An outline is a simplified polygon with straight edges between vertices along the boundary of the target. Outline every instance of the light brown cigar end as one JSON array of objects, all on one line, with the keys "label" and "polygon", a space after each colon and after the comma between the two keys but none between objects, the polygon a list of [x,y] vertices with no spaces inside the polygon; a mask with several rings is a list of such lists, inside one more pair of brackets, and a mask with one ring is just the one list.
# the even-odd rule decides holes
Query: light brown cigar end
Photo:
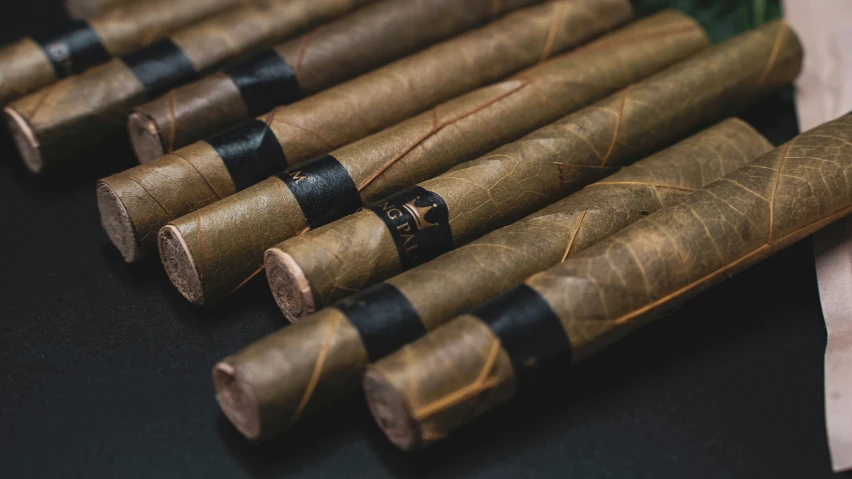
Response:
[{"label": "light brown cigar end", "polygon": [[126,262],[130,263],[140,261],[143,255],[141,246],[137,240],[137,234],[126,208],[113,188],[101,180],[97,186],[97,201],[102,225],[112,243],[120,252]]},{"label": "light brown cigar end", "polygon": [[216,392],[216,399],[223,412],[240,433],[250,440],[256,440],[260,438],[261,428],[260,413],[257,399],[253,389],[249,383],[240,380],[236,371],[228,362],[220,362],[213,367],[213,379]]},{"label": "light brown cigar end", "polygon": [[166,154],[165,148],[155,121],[148,116],[138,112],[134,112],[128,116],[128,133],[131,141],[132,147],[140,163],[148,163]]},{"label": "light brown cigar end", "polygon": [[34,174],[41,174],[43,167],[43,159],[40,150],[40,144],[32,128],[24,117],[11,107],[5,107],[4,111],[8,128],[23,160],[26,167]]},{"label": "light brown cigar end", "polygon": [[197,305],[205,304],[200,275],[197,270],[193,257],[180,232],[177,228],[171,225],[167,225],[160,230],[158,237],[158,243],[162,263],[171,281],[181,294],[189,301]]},{"label": "light brown cigar end", "polygon": [[268,281],[275,301],[287,319],[292,322],[296,322],[302,317],[315,312],[316,308],[310,284],[303,271],[295,261],[290,254],[273,247],[265,252],[265,267]]},{"label": "light brown cigar end", "polygon": [[381,373],[369,367],[364,376],[363,384],[364,390],[370,410],[379,427],[386,435],[392,443],[401,449],[407,451],[423,445],[419,439],[421,435],[417,423],[412,417],[401,393],[388,382]]}]

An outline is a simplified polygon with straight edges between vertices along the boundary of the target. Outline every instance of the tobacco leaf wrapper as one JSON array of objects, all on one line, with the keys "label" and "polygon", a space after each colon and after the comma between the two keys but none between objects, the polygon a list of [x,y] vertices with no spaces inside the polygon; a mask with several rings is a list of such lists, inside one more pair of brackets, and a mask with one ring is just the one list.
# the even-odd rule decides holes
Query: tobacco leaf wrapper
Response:
[{"label": "tobacco leaf wrapper", "polygon": [[132,108],[198,76],[222,67],[242,55],[251,54],[330,18],[346,12],[371,0],[255,0],[242,7],[230,10],[187,27],[142,49],[136,50],[76,76],[69,77],[12,103],[5,110],[7,122],[26,165],[35,174],[85,161],[89,153],[104,151],[106,146],[126,139],[123,133]]},{"label": "tobacco leaf wrapper", "polygon": [[532,276],[521,286],[469,314],[460,317],[372,366],[365,379],[370,405],[379,422],[394,443],[406,449],[440,439],[459,426],[516,395],[516,381],[525,364],[568,353],[575,364],[693,296],[847,214],[852,208],[852,185],[848,180],[852,167],[852,115],[811,130],[732,173],[546,271]]},{"label": "tobacco leaf wrapper", "polygon": [[773,148],[762,136],[740,120],[728,120],[624,169],[524,219],[371,288],[268,337],[219,363],[213,370],[221,408],[243,434],[252,439],[270,437],[306,414],[313,414],[354,390],[368,361],[379,358],[432,329],[515,286],[531,274],[546,269],[644,216],[676,201],[684,195],[737,168]]},{"label": "tobacco leaf wrapper", "polygon": [[238,5],[246,0],[150,0],[143,2],[129,2],[89,20],[72,22],[61,31],[52,34],[25,38],[0,49],[0,106],[10,102],[69,75],[79,73],[97,64],[106,62],[112,57],[146,45],[189,23]]},{"label": "tobacco leaf wrapper", "polygon": [[213,135],[233,125],[264,113],[280,105],[288,104],[371,70],[396,59],[485,23],[493,17],[540,1],[536,0],[514,0],[495,3],[491,0],[385,0],[365,7],[336,21],[273,48],[229,69],[172,91],[160,98],[136,108],[128,121],[132,143],[140,162],[149,162],[173,150]]},{"label": "tobacco leaf wrapper", "polygon": [[801,67],[802,51],[795,36],[784,23],[774,22],[715,46],[660,73],[469,163],[457,166],[446,173],[395,194],[341,220],[290,239],[274,247],[281,263],[282,284],[291,283],[291,300],[278,301],[294,316],[314,305],[319,308],[426,261],[533,212],[698,128],[735,112],[752,100],[774,91],[792,81]]},{"label": "tobacco leaf wrapper", "polygon": [[84,19],[94,17],[120,5],[131,3],[140,3],[129,0],[66,0],[64,3],[69,16],[76,19]]},{"label": "tobacco leaf wrapper", "polygon": [[[471,159],[608,94],[674,62],[706,45],[706,40],[700,28],[689,17],[673,12],[665,12],[636,23],[578,50],[555,58],[509,79],[488,86],[441,104],[433,109],[330,153],[349,173],[341,179],[356,181],[361,200],[353,205],[340,205],[337,197],[328,197],[327,209],[340,210],[383,197],[401,188],[436,175],[457,164]],[[192,167],[174,156],[167,156],[157,163],[182,165],[187,174],[158,176],[159,168],[138,167],[103,181],[101,200],[102,218],[112,239],[128,261],[135,261],[155,244],[153,235],[170,220],[183,215],[218,198],[210,193]],[[147,188],[148,201],[134,201],[141,193],[139,187],[119,176],[131,176]],[[185,181],[187,185],[198,183],[200,188],[172,188],[176,181]],[[214,154],[205,165],[221,164],[222,160]],[[173,216],[158,214],[165,202]],[[228,186],[216,192],[230,194],[237,188]],[[475,134],[476,130],[491,131],[490,135]],[[268,182],[283,181],[278,177],[271,177]],[[286,199],[276,193],[275,199]]]},{"label": "tobacco leaf wrapper", "polygon": [[[448,99],[499,79],[577,44],[625,20],[631,13],[629,5],[625,0],[562,0],[528,8],[514,13],[479,29],[445,42],[284,108],[276,109],[261,121],[255,121],[207,141],[221,145],[237,137],[237,144],[245,138],[237,133],[261,131],[265,142],[251,152],[250,157],[277,158],[264,150],[276,148],[279,160],[267,164],[282,165],[267,174],[315,157],[310,168],[323,171],[322,175],[306,181],[297,169],[286,175],[289,187],[282,182],[264,182],[172,222],[160,232],[159,243],[162,260],[171,279],[185,297],[196,304],[209,304],[226,296],[262,268],[265,249],[306,229],[310,224],[300,205],[317,205],[314,220],[322,223],[323,214],[330,214],[316,196],[346,195],[348,203],[359,206],[358,194],[343,166],[331,156],[317,156],[407,118]],[[229,157],[231,151],[221,147],[211,162]],[[303,190],[300,203],[292,191]],[[183,148],[175,155],[187,158]]]}]

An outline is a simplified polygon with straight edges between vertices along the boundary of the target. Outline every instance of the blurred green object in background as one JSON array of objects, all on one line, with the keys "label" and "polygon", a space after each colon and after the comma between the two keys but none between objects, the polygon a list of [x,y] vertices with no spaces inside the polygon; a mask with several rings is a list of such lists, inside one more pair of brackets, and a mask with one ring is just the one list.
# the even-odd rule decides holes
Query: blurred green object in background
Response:
[{"label": "blurred green object in background", "polygon": [[781,17],[781,11],[780,0],[635,0],[637,16],[644,16],[666,8],[670,8],[682,11],[692,16],[701,23],[714,43],[723,41],[735,35],[767,21]]}]

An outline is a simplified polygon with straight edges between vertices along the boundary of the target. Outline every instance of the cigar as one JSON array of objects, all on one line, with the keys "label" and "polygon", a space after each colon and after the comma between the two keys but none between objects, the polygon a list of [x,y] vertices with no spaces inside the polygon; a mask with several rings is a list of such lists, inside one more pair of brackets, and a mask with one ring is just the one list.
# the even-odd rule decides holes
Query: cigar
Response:
[{"label": "cigar", "polygon": [[[558,263],[611,234],[741,166],[773,147],[760,135],[740,120],[727,120],[620,171],[516,223],[496,231],[439,258],[372,287],[260,341],[217,364],[213,371],[219,404],[238,429],[251,440],[270,437],[306,414],[312,414],[356,390],[365,366],[457,316],[519,284],[530,275]],[[324,351],[322,368],[317,369],[318,351]]]},{"label": "cigar", "polygon": [[179,148],[211,136],[231,126],[262,114],[280,105],[286,105],[424,48],[487,22],[495,16],[541,0],[515,0],[499,3],[488,0],[439,0],[413,2],[409,0],[385,0],[367,6],[345,17],[271,49],[224,71],[172,91],[160,98],[136,108],[127,123],[133,147],[140,162],[149,162]]},{"label": "cigar", "polygon": [[[323,210],[321,197],[336,196],[357,208],[359,196],[348,172],[335,158],[323,154],[405,119],[443,101],[509,75],[611,28],[630,16],[629,3],[623,0],[561,0],[523,9],[479,29],[440,44],[284,108],[273,110],[269,115],[209,140],[220,153],[209,160],[238,166],[230,169],[237,182],[246,185],[314,157],[304,168],[281,173],[289,183],[263,183],[171,222],[159,234],[160,256],[173,283],[194,304],[208,304],[221,299],[262,269],[264,249],[309,227],[308,217],[319,223],[330,221],[339,212]],[[260,147],[244,149],[246,126],[253,135],[263,133],[264,142],[253,142]],[[310,213],[300,211],[318,204]]]},{"label": "cigar", "polygon": [[440,439],[467,422],[517,395],[517,380],[531,364],[550,357],[569,357],[571,363],[579,362],[707,288],[756,263],[852,211],[852,189],[844,174],[852,168],[852,116],[848,115],[803,134],[701,190],[602,241],[553,268],[530,277],[522,285],[466,315],[460,317],[370,367],[364,381],[370,407],[380,426],[396,446],[408,450]]},{"label": "cigar", "polygon": [[183,29],[144,48],[130,52],[77,76],[72,76],[14,102],[5,108],[8,125],[26,165],[35,174],[82,162],[92,153],[106,150],[107,146],[127,139],[122,133],[125,129],[127,117],[133,107],[157,97],[174,87],[195,79],[199,75],[219,68],[243,55],[254,53],[283,39],[365,3],[370,0],[254,0],[245,6],[222,13]]},{"label": "cigar", "polygon": [[728,116],[750,103],[792,82],[801,66],[802,52],[797,39],[784,23],[774,22],[720,44],[611,96],[479,158],[456,167],[443,174],[392,195],[338,221],[275,245],[273,253],[284,260],[276,270],[276,289],[291,289],[279,294],[279,301],[292,317],[312,308],[321,308],[367,286],[428,261],[486,233],[521,218],[646,155],[712,121]]},{"label": "cigar", "polygon": [[139,3],[129,0],[65,0],[65,8],[71,18],[80,19],[92,18],[120,5],[131,3]]},{"label": "cigar", "polygon": [[0,49],[0,105],[4,105],[67,76],[80,73],[91,67],[108,61],[112,57],[146,45],[191,22],[236,6],[246,0],[149,0],[144,2],[128,2],[100,15],[84,20],[73,21],[60,31],[26,38]]}]

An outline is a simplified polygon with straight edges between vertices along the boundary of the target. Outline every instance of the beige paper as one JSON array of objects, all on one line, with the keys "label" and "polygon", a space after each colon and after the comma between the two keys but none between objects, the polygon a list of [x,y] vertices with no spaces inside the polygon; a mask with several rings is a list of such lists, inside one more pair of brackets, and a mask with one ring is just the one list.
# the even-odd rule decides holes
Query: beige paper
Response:
[{"label": "beige paper", "polygon": [[[825,360],[826,427],[834,471],[852,470],[852,218],[848,218],[814,235],[817,278],[828,337]],[[792,27],[799,35],[806,53],[803,71],[796,83],[796,99],[800,130],[806,131],[821,123],[838,117],[852,109],[852,21],[852,3],[848,0],[784,0],[785,14]]]}]

